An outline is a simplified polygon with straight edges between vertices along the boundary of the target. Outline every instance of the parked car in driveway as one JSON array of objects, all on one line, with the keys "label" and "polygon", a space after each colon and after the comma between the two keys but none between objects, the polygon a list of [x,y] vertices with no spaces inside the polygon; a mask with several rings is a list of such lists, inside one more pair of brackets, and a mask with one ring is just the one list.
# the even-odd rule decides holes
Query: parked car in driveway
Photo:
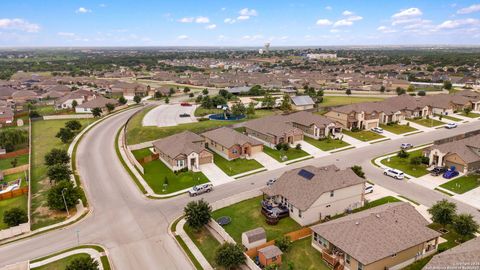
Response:
[{"label": "parked car in driveway", "polygon": [[448,179],[454,178],[455,177],[459,175],[459,174],[458,170],[457,172],[454,166],[453,166],[447,170],[443,175],[443,178]]},{"label": "parked car in driveway", "polygon": [[386,175],[394,178],[400,180],[404,179],[404,177],[405,177],[403,172],[399,170],[388,168],[384,170],[384,175]]},{"label": "parked car in driveway", "polygon": [[373,185],[369,184],[366,184],[365,189],[365,194],[373,193],[374,189]]},{"label": "parked car in driveway", "polygon": [[448,123],[445,127],[445,128],[450,129],[456,128],[458,125],[455,123]]},{"label": "parked car in driveway", "polygon": [[179,105],[184,106],[193,106],[189,103],[187,102],[183,102]]},{"label": "parked car in driveway", "polygon": [[400,148],[405,150],[406,149],[413,148],[413,144],[409,143],[402,143],[400,147]]},{"label": "parked car in driveway", "polygon": [[438,166],[434,167],[431,171],[430,169],[430,173],[432,176],[436,176],[443,175],[447,170],[447,168],[445,167]]},{"label": "parked car in driveway", "polygon": [[178,116],[185,118],[183,117],[190,117],[190,114],[187,113],[183,113]]},{"label": "parked car in driveway", "polygon": [[384,130],[383,129],[379,127],[374,127],[376,128],[372,128],[371,131],[378,133],[383,133]]},{"label": "parked car in driveway", "polygon": [[198,185],[193,187],[188,191],[189,195],[193,197],[194,196],[200,195],[204,193],[209,192],[213,190],[213,185],[209,183],[204,184]]}]

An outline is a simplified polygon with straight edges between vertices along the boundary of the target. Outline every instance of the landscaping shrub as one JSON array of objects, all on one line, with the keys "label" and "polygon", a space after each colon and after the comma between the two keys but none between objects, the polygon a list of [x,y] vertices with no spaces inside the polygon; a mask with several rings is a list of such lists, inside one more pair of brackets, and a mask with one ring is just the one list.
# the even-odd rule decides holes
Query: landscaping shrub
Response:
[{"label": "landscaping shrub", "polygon": [[292,242],[290,237],[288,236],[284,236],[277,239],[275,240],[275,244],[282,252],[286,253],[291,248]]},{"label": "landscaping shrub", "polygon": [[215,256],[215,260],[216,264],[226,269],[231,269],[237,267],[241,265],[245,262],[246,258],[240,245],[231,243],[223,243],[216,251]]},{"label": "landscaping shrub", "polygon": [[410,164],[414,165],[418,165],[422,164],[422,160],[423,160],[421,156],[415,156],[417,157],[412,157],[410,160]]},{"label": "landscaping shrub", "polygon": [[302,149],[302,147],[300,143],[298,143],[297,145],[296,143],[295,149],[300,150]]},{"label": "landscaping shrub", "polygon": [[15,207],[5,211],[3,219],[3,222],[9,226],[9,227],[13,227],[23,223],[26,223],[28,221],[28,217],[26,211],[18,207]]},{"label": "landscaping shrub", "polygon": [[409,153],[402,149],[403,150],[400,150],[397,154],[398,157],[401,158],[407,158],[409,155]]},{"label": "landscaping shrub", "polygon": [[89,256],[90,257],[85,257],[77,258],[73,260],[66,266],[65,270],[99,270],[99,263]]}]

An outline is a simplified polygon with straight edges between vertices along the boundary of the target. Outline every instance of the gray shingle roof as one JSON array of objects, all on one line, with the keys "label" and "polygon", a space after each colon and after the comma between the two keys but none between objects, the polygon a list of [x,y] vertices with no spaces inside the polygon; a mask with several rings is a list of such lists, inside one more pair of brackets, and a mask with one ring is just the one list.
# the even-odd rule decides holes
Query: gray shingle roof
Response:
[{"label": "gray shingle roof", "polygon": [[204,139],[200,136],[196,134],[189,131],[185,131],[156,141],[152,143],[154,147],[158,149],[162,152],[169,156],[170,158],[174,158],[180,155],[187,155],[193,152],[199,153],[205,149],[204,144]]},{"label": "gray shingle roof", "polygon": [[300,124],[304,126],[308,126],[315,125],[319,128],[324,128],[329,125],[333,123],[333,124],[336,122],[324,116],[319,115],[304,111],[299,112],[294,113],[284,116],[286,122],[294,122]]},{"label": "gray shingle roof", "polygon": [[434,145],[429,147],[430,150],[437,149],[443,153],[456,153],[464,162],[469,163],[480,161],[480,135],[476,135],[467,138],[455,141],[445,143],[438,145]]},{"label": "gray shingle roof", "polygon": [[299,134],[303,132],[302,131],[286,123],[284,116],[278,115],[273,115],[275,116],[270,116],[257,119],[246,122],[244,125],[246,127],[264,134],[270,134],[275,136],[280,137],[285,135],[285,133],[294,132]]},{"label": "gray shingle roof", "polygon": [[313,104],[315,104],[313,100],[310,96],[293,96],[295,97],[291,97],[292,102],[297,106],[315,105]]},{"label": "gray shingle roof", "polygon": [[267,260],[281,255],[284,253],[277,247],[278,246],[273,245],[269,246],[259,249],[258,252],[263,254]]},{"label": "gray shingle roof", "polygon": [[205,132],[201,135],[209,139],[218,143],[227,148],[229,148],[237,144],[242,145],[246,143],[250,143],[252,145],[261,145],[261,142],[253,138],[238,132],[230,128],[224,127]]},{"label": "gray shingle roof", "polygon": [[77,108],[91,108],[89,109],[98,108],[102,108],[106,107],[106,104],[111,104],[115,105],[118,104],[118,101],[114,99],[109,99],[102,96],[98,96],[93,99],[77,106]]},{"label": "gray shingle roof", "polygon": [[266,233],[264,228],[260,227],[257,228],[249,231],[244,232],[244,233],[247,237],[247,238],[250,243],[258,241],[264,239],[266,239]]},{"label": "gray shingle roof", "polygon": [[462,265],[466,267],[473,267],[467,269],[480,269],[480,238],[478,237],[455,247],[434,256],[429,262],[423,269],[425,270],[434,269],[461,269],[460,266]]}]

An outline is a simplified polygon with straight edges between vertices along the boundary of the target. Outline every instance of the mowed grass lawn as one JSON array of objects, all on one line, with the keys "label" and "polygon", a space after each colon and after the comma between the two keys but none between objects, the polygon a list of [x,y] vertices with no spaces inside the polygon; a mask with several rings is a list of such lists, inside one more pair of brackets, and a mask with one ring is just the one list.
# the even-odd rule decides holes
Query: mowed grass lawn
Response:
[{"label": "mowed grass lawn", "polygon": [[[209,182],[208,178],[204,174],[200,172],[194,172],[190,171],[186,172],[180,172],[176,174],[161,161],[159,160],[155,160],[148,163],[144,164],[144,169],[145,173],[143,176],[148,185],[152,188],[155,193],[160,194],[167,194],[188,188],[200,184]],[[168,180],[168,185],[164,190],[164,183],[166,177]]]},{"label": "mowed grass lawn", "polygon": [[380,127],[386,130],[395,134],[402,134],[415,131],[418,130],[408,125],[393,124],[391,125],[380,125]]},{"label": "mowed grass lawn", "polygon": [[142,121],[146,113],[153,108],[148,109],[143,111],[134,116],[130,121],[127,127],[127,144],[131,145],[163,138],[178,133],[180,133],[187,130],[195,133],[199,133],[224,126],[231,125],[253,119],[275,114],[275,111],[267,110],[256,110],[256,114],[248,118],[248,117],[241,120],[231,121],[215,120],[211,120],[189,123],[166,127],[142,127]]},{"label": "mowed grass lawn", "polygon": [[473,175],[463,176],[455,179],[441,185],[439,186],[441,187],[456,193],[458,194],[462,194],[480,186],[480,175],[476,174],[471,174]]},{"label": "mowed grass lawn", "polygon": [[411,119],[407,120],[417,124],[427,127],[435,127],[446,124],[444,123],[446,122],[438,121],[440,120],[422,118],[423,119]]},{"label": "mowed grass lawn", "polygon": [[[422,148],[414,151],[408,152],[409,156],[406,158],[401,158],[396,155],[392,157],[383,159],[381,162],[382,164],[392,168],[400,170],[407,174],[408,174],[414,177],[420,177],[424,175],[428,174],[427,165],[423,164],[417,165],[413,165],[410,163],[410,159],[418,156],[422,156]],[[390,159],[390,161],[387,160]]]},{"label": "mowed grass lawn", "polygon": [[[451,225],[447,225],[445,229],[449,232],[440,236],[448,241],[438,245],[438,250],[444,250],[452,248],[462,243],[461,240],[461,236],[455,231]],[[435,223],[431,223],[428,227],[434,230],[438,231],[444,228],[443,227],[443,226],[439,224]]]},{"label": "mowed grass lawn", "polygon": [[323,260],[320,252],[313,248],[311,244],[311,237],[307,237],[296,241],[292,243],[290,250],[282,255],[282,264],[279,269],[282,270],[286,270],[291,269],[288,265],[293,263],[294,269],[313,270],[328,270],[330,269]]},{"label": "mowed grass lawn", "polygon": [[264,167],[257,161],[253,159],[238,158],[230,161],[224,158],[218,154],[212,151],[214,154],[214,163],[223,171],[228,175],[231,176],[262,168]]},{"label": "mowed grass lawn", "polygon": [[6,211],[13,208],[18,207],[22,209],[26,212],[28,211],[28,196],[29,195],[25,194],[24,195],[0,201],[0,230],[8,228],[7,224],[3,223],[3,219],[5,211]]},{"label": "mowed grass lawn", "polygon": [[351,145],[341,140],[337,139],[335,139],[327,138],[319,140],[304,136],[304,140],[308,143],[313,145],[321,150],[326,151],[330,151],[336,149],[345,147]]},{"label": "mowed grass lawn", "polygon": [[[458,118],[448,115],[442,115],[441,117],[443,118],[439,120],[445,119],[453,121],[458,122],[462,121],[462,119]],[[440,117],[440,115],[436,114],[434,115]]]},{"label": "mowed grass lawn", "polygon": [[261,214],[261,204],[262,196],[261,196],[243,201],[215,211],[212,214],[213,220],[223,216],[227,216],[231,218],[231,223],[223,227],[227,232],[237,243],[241,243],[241,234],[246,231],[254,229],[258,227],[262,227],[265,229],[267,236],[267,241],[273,240],[289,232],[298,230],[302,227],[289,217],[281,219],[277,225],[272,226],[267,224],[265,220],[265,216]]},{"label": "mowed grass lawn", "polygon": [[[51,149],[55,148],[67,150],[69,145],[63,143],[57,138],[55,136],[60,129],[64,127],[66,122],[70,121],[71,119],[66,120],[44,120],[32,122],[32,172],[31,186],[32,196],[31,200],[32,218],[32,229],[47,226],[60,221],[64,219],[66,216],[60,218],[58,214],[54,219],[45,213],[45,211],[36,211],[41,208],[46,210],[46,199],[47,193],[50,187],[49,181],[46,178],[47,166],[44,165],[44,157]],[[95,119],[77,119],[82,125],[82,129],[97,120]]]},{"label": "mowed grass lawn", "polygon": [[324,96],[323,99],[322,103],[320,103],[320,107],[328,107],[337,106],[356,103],[358,103],[380,101],[384,100],[384,98],[372,97],[365,97],[345,96]]},{"label": "mowed grass lawn", "polygon": [[13,167],[11,163],[15,158],[17,159],[17,166],[28,164],[28,154],[23,154],[25,155],[19,155],[19,156],[11,158],[0,159],[0,170],[3,170],[8,169]]},{"label": "mowed grass lawn", "polygon": [[144,158],[153,154],[152,151],[151,152],[149,148],[145,148],[143,149],[133,150],[132,153],[137,160],[142,160]]},{"label": "mowed grass lawn", "polygon": [[198,231],[192,230],[186,223],[183,228],[189,237],[199,249],[204,256],[211,265],[212,267],[216,268],[215,259],[215,253],[220,244],[211,234],[208,230],[204,227]]},{"label": "mowed grass lawn", "polygon": [[[296,159],[303,157],[309,156],[310,155],[306,152],[300,149],[291,148],[287,151],[273,149],[267,146],[264,146],[263,151],[275,159],[280,162],[284,162]],[[282,160],[283,155],[287,157],[286,160]]]},{"label": "mowed grass lawn", "polygon": [[71,263],[73,260],[81,258],[89,258],[90,256],[89,254],[85,253],[81,253],[79,254],[75,254],[53,262],[47,264],[36,268],[32,268],[32,269],[37,270],[60,270],[65,269],[67,265]]},{"label": "mowed grass lawn", "polygon": [[460,112],[459,114],[466,117],[472,118],[476,118],[480,117],[480,114],[479,113],[475,113],[471,112],[467,115],[465,112]]},{"label": "mowed grass lawn", "polygon": [[344,134],[352,137],[361,141],[366,142],[379,139],[385,138],[385,137],[381,135],[368,130],[352,131],[347,130],[343,130],[343,132]]}]

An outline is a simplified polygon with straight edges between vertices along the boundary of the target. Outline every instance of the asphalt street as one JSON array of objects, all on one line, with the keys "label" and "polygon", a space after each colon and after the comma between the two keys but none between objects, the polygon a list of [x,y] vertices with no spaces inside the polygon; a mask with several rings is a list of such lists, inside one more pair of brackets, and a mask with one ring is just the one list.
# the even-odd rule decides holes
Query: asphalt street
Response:
[{"label": "asphalt street", "polygon": [[[106,247],[115,269],[188,269],[192,268],[168,232],[168,224],[181,214],[186,203],[192,199],[186,195],[163,200],[149,200],[142,195],[121,164],[117,157],[113,146],[116,132],[134,111],[124,112],[105,120],[88,132],[78,146],[77,155],[77,166],[87,194],[92,212],[81,221],[68,227],[16,242],[0,246],[0,266],[44,256],[57,251],[77,245],[77,232],[80,237],[79,244],[100,244]],[[480,128],[480,121],[473,121],[452,130],[440,129],[433,132],[424,133],[341,152],[328,156],[296,163],[276,170],[264,172],[240,179],[230,183],[216,187],[214,191],[200,197],[212,202],[246,191],[262,187],[269,178],[277,177],[287,170],[306,165],[318,165],[335,164],[341,168],[359,165],[363,167],[369,180],[388,189],[428,206],[443,198],[455,200],[442,194],[406,181],[398,181],[383,175],[382,170],[373,166],[370,162],[372,158],[396,151],[401,143],[408,142],[418,146],[441,138],[474,130]],[[473,214],[480,222],[480,211],[470,206],[456,201],[459,211]]]}]

